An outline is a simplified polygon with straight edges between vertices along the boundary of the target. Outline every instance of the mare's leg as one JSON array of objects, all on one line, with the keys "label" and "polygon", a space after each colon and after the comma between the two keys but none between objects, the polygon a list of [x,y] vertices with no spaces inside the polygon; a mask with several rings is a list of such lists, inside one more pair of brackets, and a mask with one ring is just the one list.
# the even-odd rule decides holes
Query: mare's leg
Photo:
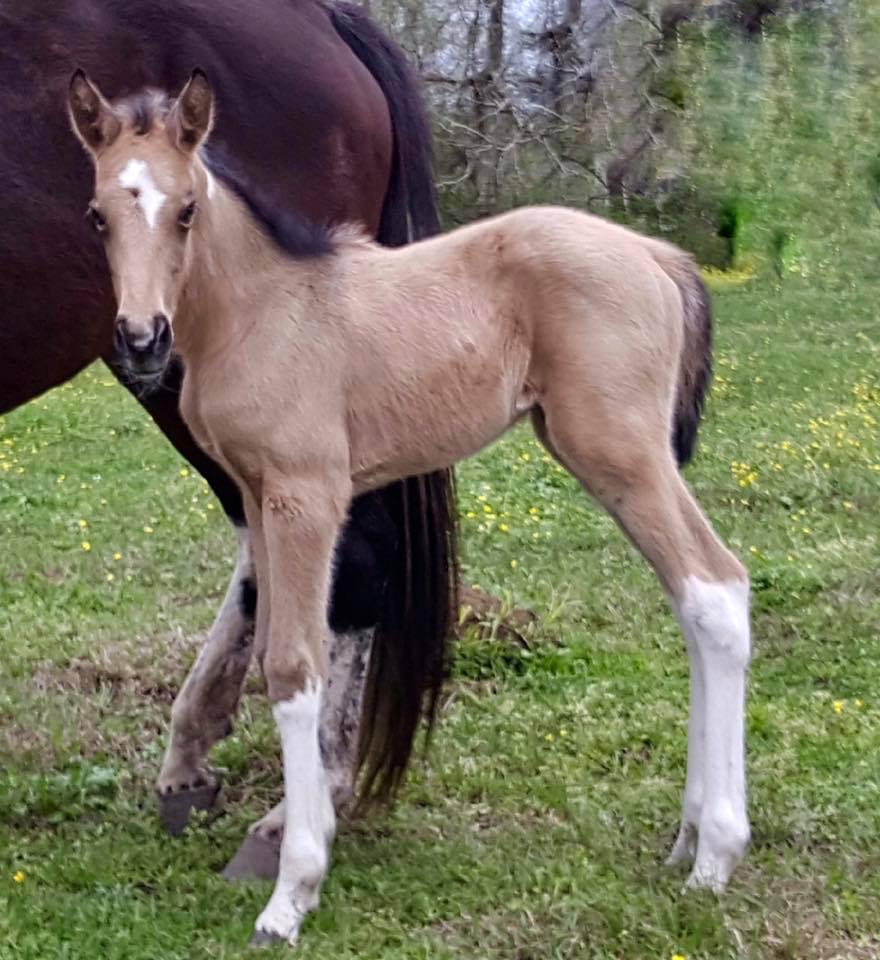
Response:
[{"label": "mare's leg", "polygon": [[[205,762],[212,745],[232,731],[232,720],[237,708],[244,679],[252,657],[254,621],[257,598],[250,534],[246,525],[236,526],[238,549],[235,570],[219,612],[211,628],[206,642],[173,705],[170,739],[157,784],[161,813],[166,826],[173,834],[185,828],[190,807],[209,806],[219,788],[218,778]],[[204,795],[206,803],[199,802],[200,793]]]},{"label": "mare's leg", "polygon": [[[157,784],[161,812],[168,828],[175,832],[185,827],[190,806],[208,806],[217,793],[217,779],[206,764],[207,752],[216,741],[229,734],[251,656],[254,621],[253,570],[241,496],[235,483],[195,442],[179,412],[179,396],[183,373],[181,362],[176,359],[169,368],[159,388],[146,393],[120,377],[175,447],[207,481],[238,533],[238,555],[234,573],[219,612],[211,628],[204,648],[187,678],[173,707],[170,740]],[[120,373],[108,358],[108,364],[116,375]]]},{"label": "mare's leg", "polygon": [[553,451],[615,518],[656,571],[670,597],[686,638],[693,668],[688,772],[681,835],[672,854],[678,859],[692,854],[694,863],[689,885],[722,889],[749,840],[744,763],[744,711],[745,677],[750,655],[748,576],[739,561],[722,545],[683,482],[669,449],[668,426],[653,410],[632,408],[619,415],[611,398],[594,394],[596,405],[586,417],[570,395],[545,399],[543,430]]},{"label": "mare's leg", "polygon": [[326,610],[334,548],[351,495],[347,474],[328,471],[289,479],[267,479],[262,494],[262,524],[268,569],[271,609],[262,666],[282,743],[285,788],[283,837],[278,878],[272,895],[256,923],[254,938],[256,944],[281,939],[293,944],[306,914],[318,905],[320,887],[329,864],[329,847],[335,831],[335,815],[319,742],[319,721],[326,684]]},{"label": "mare's leg", "polygon": [[[253,562],[242,497],[235,482],[197,446],[178,411],[183,366],[176,360],[158,389],[146,394],[123,380],[175,447],[207,481],[236,530],[238,538],[237,562],[227,592],[200,654],[185,681],[172,710],[170,738],[156,786],[162,820],[173,834],[185,827],[191,809],[211,806],[219,789],[219,780],[206,762],[209,749],[230,732],[252,654],[255,614],[257,602]],[[328,759],[335,800],[341,804],[351,796],[354,757],[365,676],[363,661],[369,659],[373,624],[378,620],[383,570],[377,569],[371,540],[378,534],[366,523],[358,523],[359,516],[370,512],[363,497],[364,507],[353,510],[354,529],[342,541],[337,569],[338,588],[331,607],[335,614],[333,645],[340,655],[333,657],[328,691],[347,692],[347,707],[329,705],[322,720],[322,744]]]}]

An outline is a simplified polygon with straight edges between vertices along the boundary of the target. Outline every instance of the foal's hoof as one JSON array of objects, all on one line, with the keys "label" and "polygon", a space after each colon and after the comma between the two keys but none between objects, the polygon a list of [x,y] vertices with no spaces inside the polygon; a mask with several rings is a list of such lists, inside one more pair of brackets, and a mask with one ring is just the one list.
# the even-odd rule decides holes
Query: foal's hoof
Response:
[{"label": "foal's hoof", "polygon": [[272,932],[260,930],[255,930],[249,942],[251,947],[259,948],[266,947],[279,943],[287,942],[284,937]]},{"label": "foal's hoof", "polygon": [[159,814],[166,831],[174,836],[180,835],[188,824],[191,810],[209,810],[214,806],[221,787],[219,777],[212,783],[205,783],[175,792],[157,792]]},{"label": "foal's hoof", "polygon": [[[249,833],[223,871],[222,875],[229,883],[257,878],[275,880],[278,874],[281,848],[281,837],[270,839],[255,833]],[[261,931],[254,936],[272,936]]]}]

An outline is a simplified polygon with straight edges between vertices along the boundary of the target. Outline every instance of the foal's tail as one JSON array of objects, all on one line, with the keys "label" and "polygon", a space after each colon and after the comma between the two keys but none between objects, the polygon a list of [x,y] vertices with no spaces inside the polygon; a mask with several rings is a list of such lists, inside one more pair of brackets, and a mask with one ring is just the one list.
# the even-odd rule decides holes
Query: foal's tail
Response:
[{"label": "foal's tail", "polygon": [[[457,602],[457,518],[452,471],[443,471],[394,483],[380,494],[397,527],[399,539],[390,571],[380,622],[377,626],[365,692],[359,751],[360,804],[392,797],[407,768],[421,720],[425,719],[430,733],[446,673],[448,648]],[[377,238],[385,246],[398,246],[436,233],[439,228],[432,168],[431,135],[417,79],[400,49],[390,41],[357,5],[335,2],[327,7],[335,30],[373,76],[386,97],[394,136],[392,168]]]},{"label": "foal's tail", "polygon": [[678,287],[683,307],[684,335],[680,364],[672,433],[672,445],[678,464],[682,466],[689,462],[695,450],[698,431],[712,374],[712,313],[710,297],[697,266],[691,257],[676,248],[663,244],[659,253],[655,253],[656,259],[664,271]]}]

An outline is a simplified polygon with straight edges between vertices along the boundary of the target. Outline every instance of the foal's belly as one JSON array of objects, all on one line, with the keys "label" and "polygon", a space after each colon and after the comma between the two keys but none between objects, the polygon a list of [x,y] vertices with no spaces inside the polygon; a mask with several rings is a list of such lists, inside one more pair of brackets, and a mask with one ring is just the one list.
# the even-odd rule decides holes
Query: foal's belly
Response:
[{"label": "foal's belly", "polygon": [[349,428],[352,480],[356,493],[382,486],[395,480],[444,469],[478,452],[500,436],[535,403],[534,393],[525,381],[523,364],[509,365],[494,363],[468,371],[470,377],[451,376],[444,380],[434,378],[430,388],[424,383],[408,384],[405,389],[386,383],[380,397],[355,399],[349,409]]}]

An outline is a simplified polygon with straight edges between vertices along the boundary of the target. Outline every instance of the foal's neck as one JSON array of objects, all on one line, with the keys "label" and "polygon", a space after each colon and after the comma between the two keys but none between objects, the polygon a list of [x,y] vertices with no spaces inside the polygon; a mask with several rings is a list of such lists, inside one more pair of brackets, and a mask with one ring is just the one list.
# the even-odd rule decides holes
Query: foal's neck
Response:
[{"label": "foal's neck", "polygon": [[197,362],[202,357],[222,350],[243,336],[256,320],[267,291],[272,286],[272,274],[283,269],[283,256],[255,222],[242,201],[221,183],[214,181],[210,197],[202,204],[190,241],[190,260],[175,321],[175,344],[186,364]]}]

